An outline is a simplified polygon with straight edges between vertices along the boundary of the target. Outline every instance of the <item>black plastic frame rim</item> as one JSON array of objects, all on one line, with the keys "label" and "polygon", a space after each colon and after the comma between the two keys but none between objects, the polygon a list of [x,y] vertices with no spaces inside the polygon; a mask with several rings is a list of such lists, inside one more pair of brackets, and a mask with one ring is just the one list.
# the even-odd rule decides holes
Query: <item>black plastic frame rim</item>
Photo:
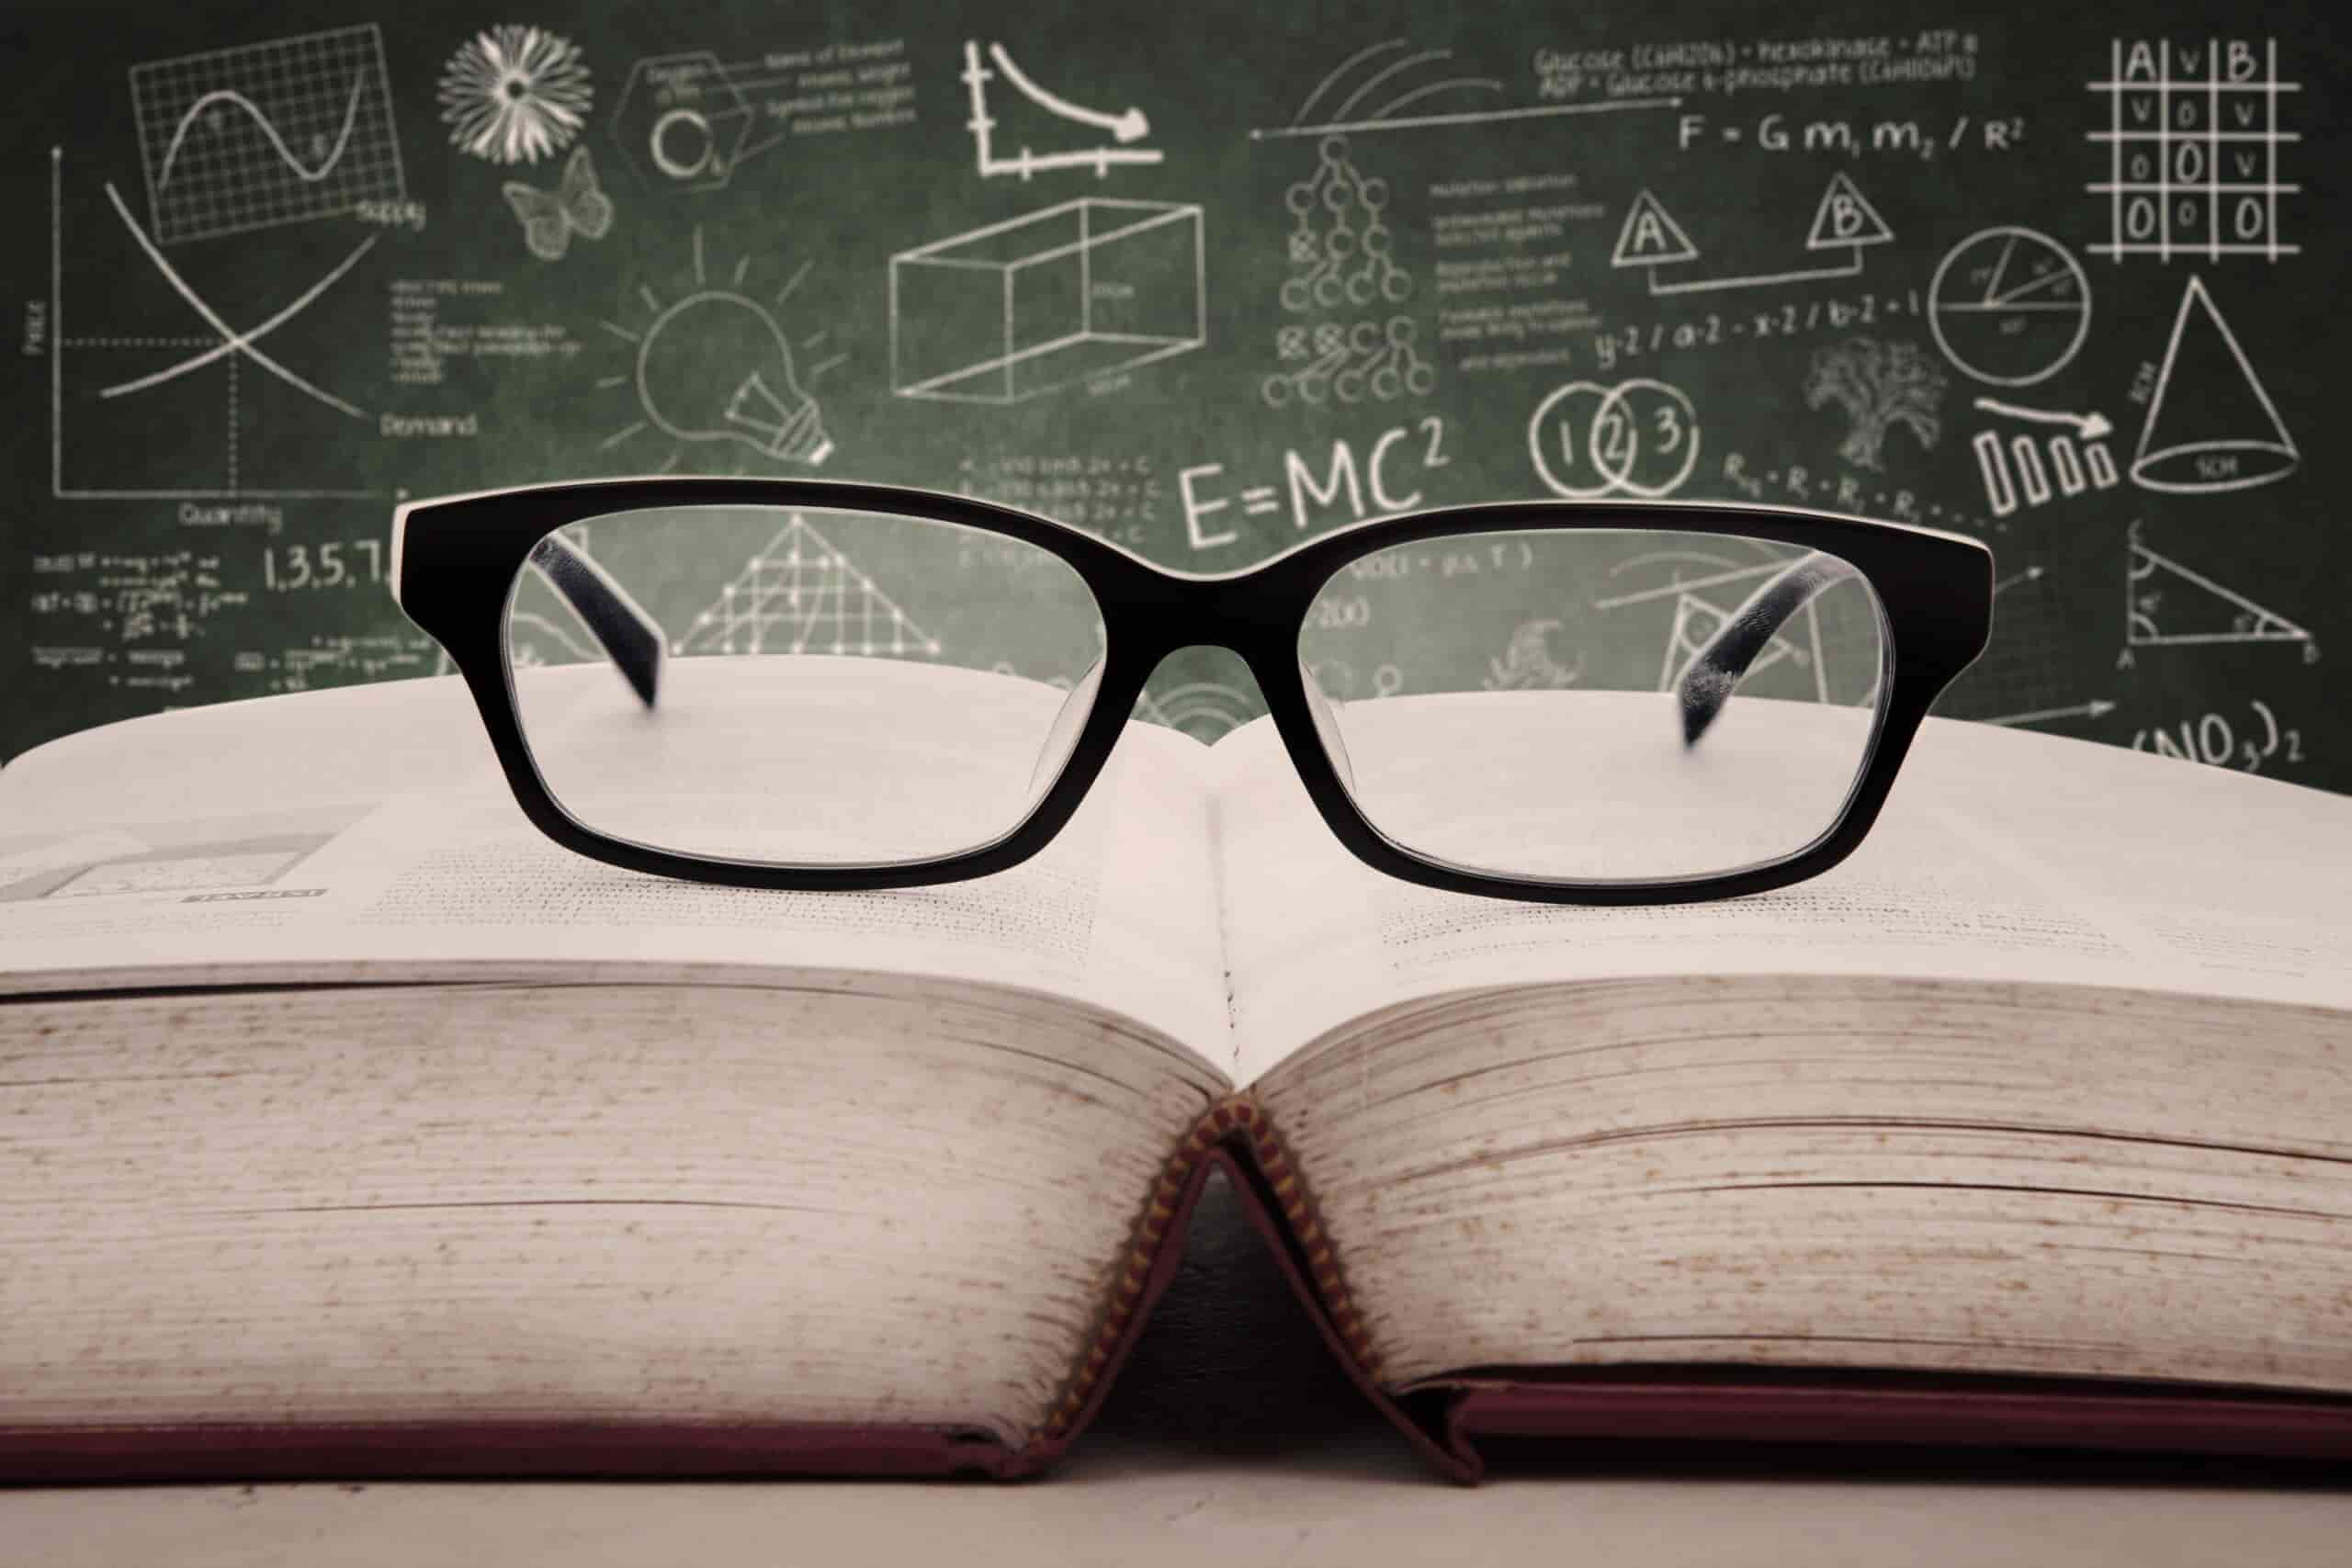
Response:
[{"label": "black plastic frame rim", "polygon": [[[1224,646],[1244,660],[1262,690],[1275,728],[1321,818],[1345,848],[1372,868],[1423,887],[1554,904],[1620,906],[1697,902],[1766,891],[1815,877],[1851,854],[1877,818],[1911,740],[1936,697],[1984,650],[1991,626],[1993,552],[1977,540],[1904,525],[1789,508],[1712,502],[1523,501],[1469,504],[1356,525],[1317,536],[1254,567],[1216,576],[1173,571],[1055,521],[987,501],[904,487],[808,479],[664,478],[553,484],[405,503],[394,517],[391,590],[401,609],[447,652],[469,687],[517,803],[541,832],[580,854],[632,871],[747,888],[820,891],[932,886],[991,874],[1028,861],[1064,827],[1101,772],[1151,672],[1169,653],[1191,645]],[[511,587],[534,546],[559,528],[616,512],[749,506],[850,511],[941,521],[1008,536],[1053,554],[1075,570],[1095,597],[1106,631],[1100,685],[1060,772],[1025,818],[995,841],[948,857],[872,866],[793,867],[680,854],[597,832],[567,813],[540,777],[524,739],[510,682],[503,616]],[[1723,873],[1649,881],[1516,878],[1464,870],[1402,848],[1375,829],[1350,797],[1317,732],[1296,642],[1315,597],[1349,561],[1409,543],[1499,530],[1661,529],[1713,533],[1826,551],[1852,565],[1874,591],[1883,620],[1880,702],[1866,756],[1838,816],[1817,839],[1790,855]]]}]

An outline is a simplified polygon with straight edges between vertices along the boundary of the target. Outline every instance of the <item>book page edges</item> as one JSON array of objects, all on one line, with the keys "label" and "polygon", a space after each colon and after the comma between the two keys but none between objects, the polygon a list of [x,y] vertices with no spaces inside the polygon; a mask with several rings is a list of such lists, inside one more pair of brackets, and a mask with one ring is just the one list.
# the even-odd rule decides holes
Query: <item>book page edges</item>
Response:
[{"label": "book page edges", "polygon": [[1308,1190],[1264,1108],[1245,1092],[1214,1101],[1178,1144],[1144,1201],[1097,1318],[1046,1422],[1017,1448],[979,1428],[892,1424],[523,1420],[0,1427],[0,1483],[247,1481],[471,1477],[984,1476],[1009,1481],[1039,1474],[1063,1457],[1094,1416],[1182,1261],[1188,1222],[1212,1170],[1224,1170],[1299,1303],[1351,1382],[1440,1477],[1467,1484],[1484,1478],[1483,1438],[2039,1447],[2331,1461],[2352,1459],[2352,1397],[2138,1382],[1947,1374],[1658,1367],[1470,1369],[1390,1388]]},{"label": "book page edges", "polygon": [[981,1428],[883,1424],[497,1420],[0,1427],[0,1483],[177,1482],[485,1477],[952,1476],[978,1474],[1006,1481],[1038,1474],[1061,1458],[1092,1418],[1181,1262],[1192,1212],[1213,1169],[1224,1169],[1299,1302],[1353,1382],[1440,1473],[1460,1482],[1476,1479],[1475,1459],[1466,1465],[1381,1389],[1377,1357],[1351,1303],[1339,1261],[1317,1219],[1310,1196],[1263,1109],[1247,1095],[1228,1095],[1212,1103],[1178,1143],[1144,1201],[1097,1316],[1044,1425],[1017,1447]]},{"label": "book page edges", "polygon": [[1092,1417],[1182,1259],[1186,1224],[1212,1169],[1223,1168],[1299,1303],[1352,1382],[1441,1478],[1475,1485],[1487,1470],[1479,1439],[1520,1438],[2077,1449],[2108,1452],[2202,1454],[2292,1460],[2352,1460],[2352,1397],[2133,1381],[1863,1371],[1658,1367],[1476,1369],[1392,1387],[1384,1382],[1380,1355],[1353,1303],[1341,1262],[1268,1111],[1247,1092],[1215,1103],[1178,1146],[1147,1202],[1102,1315],[1048,1421],[1000,1475],[1032,1475],[1061,1458]]}]

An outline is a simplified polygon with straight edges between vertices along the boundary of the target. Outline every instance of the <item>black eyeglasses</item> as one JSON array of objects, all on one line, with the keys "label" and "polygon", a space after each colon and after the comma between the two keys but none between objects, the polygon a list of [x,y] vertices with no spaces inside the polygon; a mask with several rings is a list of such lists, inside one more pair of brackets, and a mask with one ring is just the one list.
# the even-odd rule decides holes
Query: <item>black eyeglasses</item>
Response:
[{"label": "black eyeglasses", "polygon": [[1692,503],[1510,502],[1432,511],[1325,534],[1249,570],[1215,577],[1169,571],[1081,531],[998,504],[919,490],[806,480],[658,479],[553,485],[415,502],[396,514],[392,592],[462,671],[521,807],[549,838],[584,855],[637,871],[746,887],[845,891],[940,884],[999,872],[1035,855],[1067,823],[1132,717],[1156,717],[1146,678],[1179,647],[1222,644],[1246,660],[1311,802],[1343,845],[1377,871],[1435,888],[1562,904],[1646,904],[1724,898],[1817,875],[1852,852],[1871,824],[1929,704],[1984,649],[1989,628],[1993,556],[1977,541],[1908,526],[1777,508]]}]

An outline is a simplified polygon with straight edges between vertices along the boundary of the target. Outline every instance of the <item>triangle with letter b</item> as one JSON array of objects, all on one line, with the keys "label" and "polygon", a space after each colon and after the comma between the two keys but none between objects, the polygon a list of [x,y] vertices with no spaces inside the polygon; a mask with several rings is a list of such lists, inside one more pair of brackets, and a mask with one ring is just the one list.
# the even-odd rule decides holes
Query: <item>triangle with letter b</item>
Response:
[{"label": "triangle with letter b", "polygon": [[1834,175],[1817,206],[1804,246],[1809,251],[1883,243],[1894,239],[1890,227],[1843,171]]},{"label": "triangle with letter b", "polygon": [[1699,253],[1682,229],[1647,188],[1641,190],[1627,212],[1611,256],[1611,267],[1670,265],[1696,260]]}]

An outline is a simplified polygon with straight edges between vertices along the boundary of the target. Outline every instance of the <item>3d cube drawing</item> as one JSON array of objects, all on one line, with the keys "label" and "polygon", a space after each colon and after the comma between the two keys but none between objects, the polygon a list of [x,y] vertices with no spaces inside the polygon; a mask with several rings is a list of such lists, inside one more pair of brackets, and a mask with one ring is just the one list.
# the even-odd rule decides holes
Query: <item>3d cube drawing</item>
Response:
[{"label": "3d cube drawing", "polygon": [[1202,209],[1193,205],[1082,197],[895,254],[890,268],[892,385],[899,397],[1009,404],[1189,351],[1205,343]]}]

